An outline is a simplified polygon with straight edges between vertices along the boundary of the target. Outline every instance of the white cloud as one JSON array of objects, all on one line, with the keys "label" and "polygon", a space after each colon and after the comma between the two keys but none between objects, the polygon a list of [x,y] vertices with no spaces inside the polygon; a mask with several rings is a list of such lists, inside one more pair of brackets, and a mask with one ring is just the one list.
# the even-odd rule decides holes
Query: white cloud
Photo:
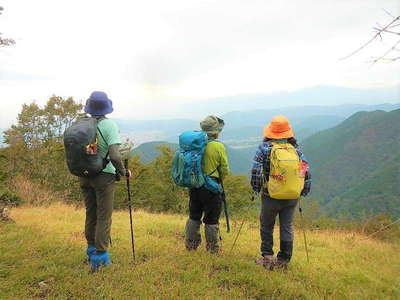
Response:
[{"label": "white cloud", "polygon": [[1,32],[16,39],[17,45],[0,50],[0,96],[3,101],[0,116],[0,127],[9,124],[19,110],[22,103],[35,99],[42,103],[51,95],[73,96],[77,99],[86,99],[92,90],[105,90],[115,102],[115,116],[138,118],[157,118],[173,114],[174,107],[185,101],[209,97],[250,93],[267,93],[279,90],[288,90],[320,84],[342,85],[356,87],[371,87],[398,84],[398,64],[369,65],[364,63],[373,54],[380,53],[390,45],[389,40],[382,44],[375,43],[354,57],[343,61],[338,60],[355,49],[371,36],[371,27],[377,22],[385,23],[390,19],[381,8],[400,14],[400,6],[396,0],[313,1],[309,0],[295,1],[234,0],[204,1],[193,0],[179,1],[100,1],[4,0],[2,5],[6,9],[0,19]]}]

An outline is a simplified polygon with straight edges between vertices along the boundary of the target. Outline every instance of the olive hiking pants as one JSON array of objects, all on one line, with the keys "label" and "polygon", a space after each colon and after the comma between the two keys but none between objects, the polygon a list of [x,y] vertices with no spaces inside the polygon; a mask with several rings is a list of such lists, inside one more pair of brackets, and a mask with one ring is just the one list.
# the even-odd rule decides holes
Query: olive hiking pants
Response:
[{"label": "olive hiking pants", "polygon": [[110,240],[110,235],[112,219],[112,215],[114,196],[114,190],[115,174],[105,173],[101,173],[94,178],[80,178],[80,185],[84,198],[86,210],[85,231],[85,235],[88,245],[92,245],[96,247],[96,251],[102,252],[107,250]]}]

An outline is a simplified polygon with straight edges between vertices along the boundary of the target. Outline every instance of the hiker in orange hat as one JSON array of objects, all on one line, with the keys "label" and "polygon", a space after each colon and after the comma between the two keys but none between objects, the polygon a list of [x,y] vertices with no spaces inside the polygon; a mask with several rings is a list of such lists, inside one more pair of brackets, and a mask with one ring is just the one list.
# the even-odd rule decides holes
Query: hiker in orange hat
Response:
[{"label": "hiker in orange hat", "polygon": [[[257,194],[261,193],[261,200],[262,202],[260,220],[261,252],[262,258],[256,260],[256,263],[263,266],[268,269],[281,268],[286,268],[292,256],[293,250],[293,219],[295,208],[301,196],[306,196],[310,192],[311,184],[311,175],[309,170],[308,163],[298,146],[292,129],[287,118],[283,115],[279,115],[274,117],[268,125],[264,128],[264,140],[259,146],[256,152],[251,173],[251,184],[254,191]],[[273,233],[275,221],[277,215],[279,215],[280,237],[280,250],[275,258],[274,256],[273,247]]]}]

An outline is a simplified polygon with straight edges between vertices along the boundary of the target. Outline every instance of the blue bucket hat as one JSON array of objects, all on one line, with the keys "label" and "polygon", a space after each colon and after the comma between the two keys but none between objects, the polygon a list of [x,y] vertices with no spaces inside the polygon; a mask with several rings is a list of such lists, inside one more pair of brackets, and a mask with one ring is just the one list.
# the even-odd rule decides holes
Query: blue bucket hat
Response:
[{"label": "blue bucket hat", "polygon": [[84,109],[85,113],[87,113],[93,115],[105,115],[110,113],[113,112],[112,102],[108,97],[106,93],[99,91],[93,91],[90,96],[88,100],[87,98],[86,104]]}]

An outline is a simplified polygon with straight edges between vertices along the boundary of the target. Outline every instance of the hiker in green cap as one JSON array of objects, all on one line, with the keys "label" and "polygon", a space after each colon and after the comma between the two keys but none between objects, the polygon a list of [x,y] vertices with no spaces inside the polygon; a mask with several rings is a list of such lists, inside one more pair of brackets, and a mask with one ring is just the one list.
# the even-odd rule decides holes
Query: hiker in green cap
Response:
[{"label": "hiker in green cap", "polygon": [[[185,245],[187,250],[196,250],[201,242],[200,227],[202,221],[205,225],[206,250],[212,253],[218,253],[220,249],[219,240],[219,219],[222,208],[222,194],[213,192],[208,189],[207,184],[199,188],[193,188],[189,189],[189,194],[190,198],[189,207],[190,214],[185,227]],[[229,173],[228,160],[225,147],[221,142],[217,141],[218,135],[222,131],[224,124],[223,120],[215,116],[209,116],[199,123],[202,131],[206,133],[208,137],[208,142],[205,148],[203,159],[202,169],[205,176],[209,176],[211,180],[217,183],[222,183],[222,181]]]}]

